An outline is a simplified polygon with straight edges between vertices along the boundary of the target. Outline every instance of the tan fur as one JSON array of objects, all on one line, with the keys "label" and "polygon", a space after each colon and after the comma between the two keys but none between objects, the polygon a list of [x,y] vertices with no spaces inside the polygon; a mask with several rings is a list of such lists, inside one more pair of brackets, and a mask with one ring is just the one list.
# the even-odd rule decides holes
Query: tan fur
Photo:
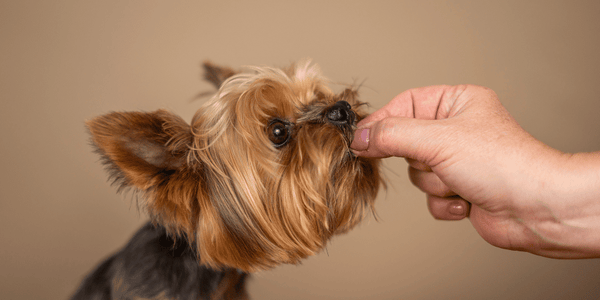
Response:
[{"label": "tan fur", "polygon": [[[355,90],[349,88],[337,95],[330,90],[318,67],[305,61],[285,69],[267,68],[251,68],[252,72],[236,74],[227,67],[223,73],[213,65],[209,65],[217,76],[212,83],[222,84],[217,94],[200,108],[189,125],[175,115],[161,110],[150,113],[114,113],[99,117],[88,122],[93,141],[110,169],[114,179],[123,187],[132,187],[143,193],[144,206],[154,221],[166,227],[172,235],[185,237],[196,248],[201,263],[214,268],[231,267],[249,272],[272,267],[284,263],[294,263],[321,250],[331,236],[345,232],[355,226],[372,207],[381,182],[378,160],[355,157],[349,149],[355,124],[339,127],[324,120],[324,113],[339,100],[348,101],[358,120],[365,116]],[[292,136],[288,144],[278,148],[269,140],[266,129],[273,118],[292,123]],[[225,80],[221,74],[234,75]]]}]

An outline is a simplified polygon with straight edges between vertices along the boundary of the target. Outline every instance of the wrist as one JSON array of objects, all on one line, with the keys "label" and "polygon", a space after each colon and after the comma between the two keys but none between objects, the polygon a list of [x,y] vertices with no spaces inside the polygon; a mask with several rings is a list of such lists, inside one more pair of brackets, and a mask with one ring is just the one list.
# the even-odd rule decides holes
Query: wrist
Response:
[{"label": "wrist", "polygon": [[516,221],[523,225],[523,233],[527,240],[524,250],[544,256],[559,258],[573,258],[600,257],[600,153],[589,153],[567,154],[554,151],[550,155],[541,157],[545,168],[537,174],[527,198],[521,201],[521,213],[517,214]]}]

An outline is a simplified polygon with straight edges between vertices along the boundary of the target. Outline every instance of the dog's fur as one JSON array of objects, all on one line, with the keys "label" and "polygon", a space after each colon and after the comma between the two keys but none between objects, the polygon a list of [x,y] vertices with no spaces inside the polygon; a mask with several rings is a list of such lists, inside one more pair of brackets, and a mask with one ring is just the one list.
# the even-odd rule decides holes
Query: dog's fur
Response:
[{"label": "dog's fur", "polygon": [[143,227],[121,251],[109,258],[87,277],[72,299],[247,299],[244,284],[248,273],[286,263],[296,264],[302,259],[319,252],[333,235],[343,233],[355,226],[372,207],[381,183],[378,160],[354,156],[349,148],[357,122],[365,116],[356,90],[350,87],[338,94],[332,93],[317,66],[305,61],[283,69],[264,67],[251,68],[251,72],[239,73],[232,69],[205,63],[206,79],[219,88],[215,96],[200,108],[189,125],[179,117],[167,111],[110,113],[87,122],[93,143],[120,189],[132,188],[141,194],[142,206],[149,214],[152,222]]}]

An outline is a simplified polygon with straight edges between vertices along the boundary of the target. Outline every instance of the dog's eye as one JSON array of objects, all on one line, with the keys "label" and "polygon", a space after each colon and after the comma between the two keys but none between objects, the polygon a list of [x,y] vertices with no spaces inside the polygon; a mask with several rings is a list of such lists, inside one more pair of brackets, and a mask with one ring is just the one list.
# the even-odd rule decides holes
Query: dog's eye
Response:
[{"label": "dog's eye", "polygon": [[272,120],[267,128],[267,133],[271,142],[277,147],[281,147],[287,143],[290,137],[290,126],[282,121],[278,120]]}]

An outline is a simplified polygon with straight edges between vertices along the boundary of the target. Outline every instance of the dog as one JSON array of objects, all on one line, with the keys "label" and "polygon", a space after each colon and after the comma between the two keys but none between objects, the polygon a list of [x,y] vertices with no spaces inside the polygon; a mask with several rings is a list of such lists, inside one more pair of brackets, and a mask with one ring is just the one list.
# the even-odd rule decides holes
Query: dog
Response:
[{"label": "dog", "polygon": [[323,249],[332,236],[347,232],[372,211],[376,195],[383,184],[379,160],[355,156],[350,148],[357,122],[365,117],[364,103],[359,101],[357,88],[349,87],[336,94],[328,86],[329,82],[322,74],[318,66],[306,60],[284,68],[250,67],[244,72],[204,62],[205,78],[218,89],[215,95],[200,107],[189,124],[178,116],[165,110],[150,112],[114,112],[86,121],[92,143],[119,190],[133,189],[139,197],[138,203],[149,215],[151,221],[138,231],[123,249],[107,259],[86,277],[71,299],[249,299],[244,285],[250,273],[284,264],[295,264]]}]

